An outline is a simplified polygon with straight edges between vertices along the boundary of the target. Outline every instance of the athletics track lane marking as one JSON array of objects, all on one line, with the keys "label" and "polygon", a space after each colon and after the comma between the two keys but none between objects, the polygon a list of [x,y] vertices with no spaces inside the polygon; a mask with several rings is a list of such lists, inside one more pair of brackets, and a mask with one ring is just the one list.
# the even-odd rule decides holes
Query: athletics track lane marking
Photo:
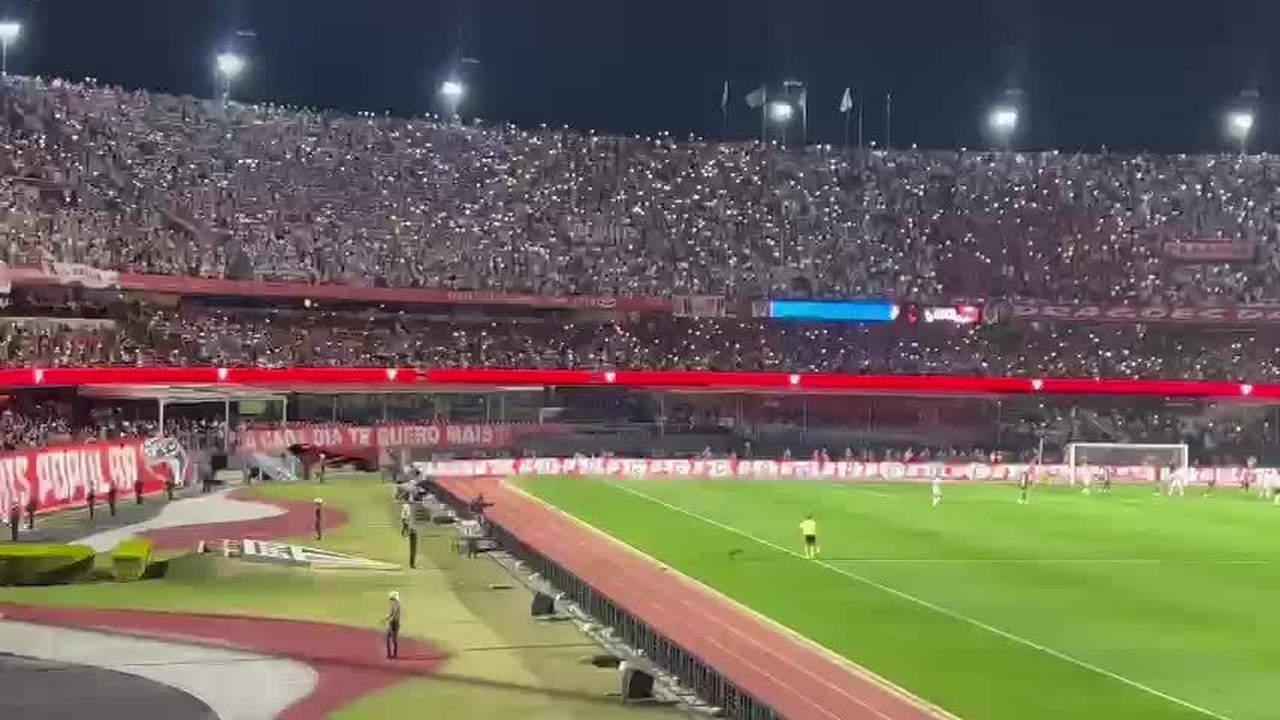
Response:
[{"label": "athletics track lane marking", "polygon": [[719,528],[796,558],[805,560],[894,596],[982,629],[1011,641],[1042,652],[1079,667],[1110,678],[1134,688],[1217,720],[1232,720],[1229,717],[1173,696],[1101,667],[973,618],[884,584],[865,576],[818,559],[806,560],[800,553],[747,532],[654,497],[630,487],[610,482],[608,486]]}]

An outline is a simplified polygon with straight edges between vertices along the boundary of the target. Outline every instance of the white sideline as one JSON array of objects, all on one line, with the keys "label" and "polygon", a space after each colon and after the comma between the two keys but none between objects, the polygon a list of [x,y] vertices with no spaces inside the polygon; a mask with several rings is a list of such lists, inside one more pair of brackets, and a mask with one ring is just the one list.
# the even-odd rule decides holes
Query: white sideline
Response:
[{"label": "white sideline", "polygon": [[[886,593],[987,631],[1014,642],[1039,651],[1082,668],[1107,677],[1134,688],[1217,720],[1233,720],[1226,716],[1178,698],[1088,662],[1014,634],[879,582],[867,577],[821,560],[806,560]],[[654,497],[624,485],[608,482],[606,485],[742,537],[796,558],[804,559],[800,553],[747,532]]]},{"label": "white sideline", "polygon": [[1041,565],[1064,564],[1152,564],[1181,565],[1269,565],[1275,561],[1268,559],[1190,559],[1168,558],[889,558],[829,557],[826,561],[844,564],[970,564],[974,565],[989,564],[1034,564]]}]

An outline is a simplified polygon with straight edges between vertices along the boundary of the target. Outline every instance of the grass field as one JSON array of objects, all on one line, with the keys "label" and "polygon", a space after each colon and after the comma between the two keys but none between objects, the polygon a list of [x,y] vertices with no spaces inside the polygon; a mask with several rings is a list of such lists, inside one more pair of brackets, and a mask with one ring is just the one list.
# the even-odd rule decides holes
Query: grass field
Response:
[{"label": "grass field", "polygon": [[[520,481],[532,493],[967,720],[1079,720],[1083,718],[1263,720],[1280,716],[1271,692],[1280,671],[1280,615],[1272,610],[1280,592],[1280,509],[1230,488],[1205,499],[1198,488],[1183,498],[1157,497],[1149,487],[1118,487],[1109,495],[1084,496],[1069,488],[1036,488],[1029,505],[1018,505],[1013,487],[988,485],[947,486],[942,505],[931,508],[927,485],[741,481],[609,481],[544,476]],[[798,521],[811,512],[819,522],[822,558],[811,562],[799,556]]]},{"label": "grass field", "polygon": [[[494,562],[463,558],[449,547],[453,530],[423,525],[418,569],[393,572],[324,572],[218,561],[158,581],[26,588],[0,588],[0,601],[48,605],[220,612],[334,622],[379,629],[389,589],[399,590],[405,602],[404,634],[427,641],[451,653],[440,677],[405,681],[362,699],[337,713],[336,720],[378,720],[389,717],[417,717],[427,710],[442,717],[518,717],[522,720],[621,720],[680,716],[673,709],[626,707],[608,693],[617,691],[617,672],[593,668],[582,661],[599,650],[569,624],[534,624],[529,615],[530,594],[522,588],[495,591],[490,585],[513,583]],[[331,476],[325,485],[308,483],[255,485],[255,493],[264,497],[307,501],[318,496],[349,514],[349,524],[326,534],[323,542],[301,537],[301,543],[391,562],[406,563],[405,541],[398,534],[397,506],[391,502],[390,488],[369,475]]]}]

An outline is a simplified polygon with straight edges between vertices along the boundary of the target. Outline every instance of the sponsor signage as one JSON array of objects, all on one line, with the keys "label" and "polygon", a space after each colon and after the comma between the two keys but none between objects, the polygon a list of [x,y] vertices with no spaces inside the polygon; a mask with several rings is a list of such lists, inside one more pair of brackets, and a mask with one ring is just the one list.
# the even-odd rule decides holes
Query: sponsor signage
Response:
[{"label": "sponsor signage", "polygon": [[1251,262],[1255,260],[1257,252],[1256,242],[1246,240],[1215,239],[1200,239],[1195,240],[1163,242],[1162,254],[1167,260],[1189,263],[1222,263]]},{"label": "sponsor signage", "polygon": [[514,423],[491,424],[393,424],[374,426],[362,426],[335,424],[301,424],[280,428],[246,428],[238,432],[240,452],[250,454],[282,454],[295,445],[308,445],[345,454],[357,454],[385,448],[498,447],[510,446],[519,435],[529,432],[550,432],[555,426]]},{"label": "sponsor signage", "polygon": [[947,322],[957,324],[976,324],[982,321],[982,307],[971,305],[961,305],[952,307],[927,307],[923,309],[922,317],[925,322]]},{"label": "sponsor signage", "polygon": [[[1037,465],[1012,463],[952,462],[921,462],[793,461],[726,459],[643,459],[577,457],[491,460],[464,460],[414,463],[415,470],[424,475],[454,477],[531,475],[569,475],[613,477],[776,479],[870,481],[931,481],[935,476],[951,481],[1013,481],[1026,471],[1036,479],[1065,483],[1071,481],[1071,467],[1064,464]],[[1217,467],[1213,468],[1189,468],[1194,482],[1239,484],[1250,471],[1255,482],[1269,481],[1280,487],[1280,468]],[[1155,469],[1145,466],[1105,466],[1115,482],[1153,482]],[[1082,480],[1086,472],[1098,477],[1103,471],[1103,465],[1076,468],[1076,480]]]},{"label": "sponsor signage", "polygon": [[136,481],[141,480],[144,494],[161,492],[170,478],[181,484],[186,469],[180,464],[175,465],[168,456],[149,457],[142,440],[133,439],[82,445],[55,446],[43,449],[0,453],[0,508],[9,509],[15,502],[25,509],[30,500],[35,499],[37,513],[85,505],[91,487],[99,502],[105,503],[109,489],[114,486],[120,498],[133,496]]},{"label": "sponsor signage", "polygon": [[1012,309],[1013,319],[1024,321],[1107,322],[1126,323],[1174,323],[1212,325],[1263,325],[1280,324],[1280,306],[1264,305],[1205,307],[1185,306],[1142,306],[1087,304],[1053,304],[1030,301],[1014,301]]},{"label": "sponsor signage", "polygon": [[315,569],[392,570],[401,569],[398,565],[316,548],[250,539],[223,539],[212,543],[202,542],[197,551],[202,553],[217,552],[226,557],[238,558],[246,561],[308,567]]}]

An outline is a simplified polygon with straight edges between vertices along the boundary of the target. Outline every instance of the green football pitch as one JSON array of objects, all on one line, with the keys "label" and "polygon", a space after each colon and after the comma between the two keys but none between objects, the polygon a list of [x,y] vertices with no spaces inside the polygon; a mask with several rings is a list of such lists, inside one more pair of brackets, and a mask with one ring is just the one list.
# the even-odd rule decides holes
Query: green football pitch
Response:
[{"label": "green football pitch", "polygon": [[[932,507],[926,485],[742,481],[617,481],[541,476],[519,481],[533,494],[966,720],[1193,719],[1259,720],[1280,717],[1280,706],[1271,694],[1280,679],[1280,562],[1280,508],[1230,487],[1205,498],[1198,487],[1182,498],[1157,497],[1150,487],[1122,487],[1089,497],[1069,488],[1035,488],[1028,505],[1018,505],[1016,488],[993,485],[948,485],[941,505]],[[797,522],[810,513],[818,521],[822,556],[816,561],[801,558]]]}]

